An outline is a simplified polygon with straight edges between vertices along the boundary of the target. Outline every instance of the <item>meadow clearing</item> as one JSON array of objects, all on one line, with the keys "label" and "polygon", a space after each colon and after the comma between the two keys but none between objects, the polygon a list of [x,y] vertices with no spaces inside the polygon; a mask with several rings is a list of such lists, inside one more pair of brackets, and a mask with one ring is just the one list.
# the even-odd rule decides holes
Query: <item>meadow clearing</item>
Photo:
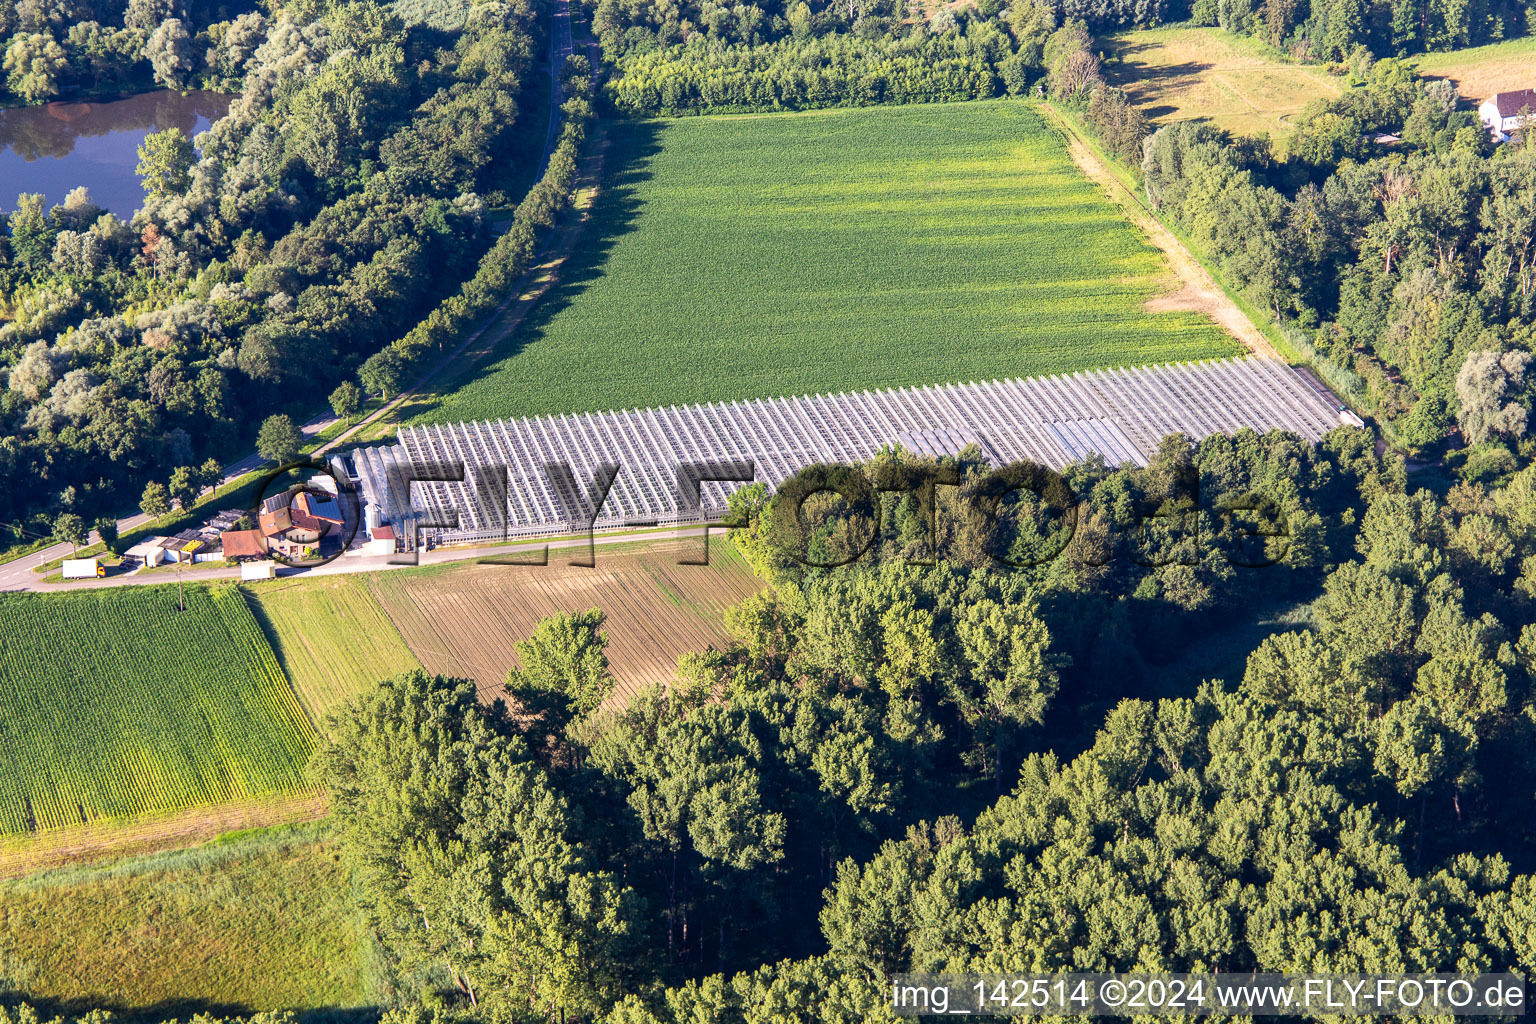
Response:
[{"label": "meadow clearing", "polygon": [[605,160],[607,176],[583,240],[553,289],[470,380],[445,382],[443,397],[415,421],[439,422],[1006,377],[1224,356],[1240,352],[1237,342],[1197,312],[1147,313],[1143,303],[1175,285],[1165,261],[1071,163],[1062,139],[1026,102],[989,102],[614,123]]},{"label": "meadow clearing", "polygon": [[194,849],[130,858],[102,868],[69,868],[0,884],[0,993],[26,990],[29,999],[51,1009],[112,1008],[121,1020],[159,1020],[207,1012],[222,1015],[274,1008],[341,1010],[378,1005],[387,999],[387,983],[350,899],[345,868],[325,825],[309,824],[231,835]]},{"label": "meadow clearing", "polygon": [[1425,54],[1415,59],[1420,73],[1427,77],[1448,79],[1455,83],[1463,99],[1478,102],[1497,92],[1536,88],[1536,37],[1528,36],[1498,43],[1444,53]]},{"label": "meadow clearing", "polygon": [[47,595],[0,594],[0,704],[0,834],[88,823],[92,820],[288,792],[301,787],[316,735],[271,647],[238,591],[232,587],[187,587],[185,611],[178,611],[177,588],[170,585]]},{"label": "meadow clearing", "polygon": [[1100,38],[1107,58],[1102,72],[1109,83],[1121,87],[1148,118],[1157,125],[1186,120],[1204,120],[1237,135],[1272,135],[1281,146],[1293,119],[1311,100],[1338,97],[1346,87],[1343,79],[1329,75],[1322,66],[1289,63],[1260,41],[1232,34],[1218,28],[1178,27],[1120,32]]},{"label": "meadow clearing", "polygon": [[543,616],[597,607],[604,611],[610,664],[616,680],[614,699],[623,701],[645,686],[671,680],[680,654],[726,643],[723,612],[762,587],[736,549],[718,538],[711,544],[710,566],[677,565],[682,548],[668,544],[617,551],[598,548],[594,568],[569,565],[555,552],[548,566],[463,564],[423,570],[369,574],[366,582],[413,652],[429,671],[474,679],[483,701],[503,696],[502,682],[517,660],[512,644],[529,636]]}]

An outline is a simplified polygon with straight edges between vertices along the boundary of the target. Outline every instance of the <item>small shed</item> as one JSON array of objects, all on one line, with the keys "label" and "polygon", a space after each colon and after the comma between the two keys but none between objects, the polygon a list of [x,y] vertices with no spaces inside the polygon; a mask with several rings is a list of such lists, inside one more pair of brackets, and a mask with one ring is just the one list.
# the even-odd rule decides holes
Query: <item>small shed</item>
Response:
[{"label": "small shed", "polygon": [[125,553],[127,557],[136,559],[146,567],[158,566],[165,558],[164,548],[160,545],[168,538],[156,535],[129,548]]},{"label": "small shed", "polygon": [[163,552],[164,559],[169,562],[190,564],[200,560],[207,560],[209,556],[218,557],[209,548],[206,542],[195,535],[191,538],[180,536],[168,538],[161,541],[159,545]]},{"label": "small shed", "polygon": [[274,578],[276,574],[276,564],[270,560],[262,560],[258,561],[246,561],[241,564],[241,581],[268,579]]},{"label": "small shed", "polygon": [[381,524],[370,530],[370,539],[365,548],[365,552],[370,555],[391,555],[397,551],[397,537],[391,525],[387,524]]}]

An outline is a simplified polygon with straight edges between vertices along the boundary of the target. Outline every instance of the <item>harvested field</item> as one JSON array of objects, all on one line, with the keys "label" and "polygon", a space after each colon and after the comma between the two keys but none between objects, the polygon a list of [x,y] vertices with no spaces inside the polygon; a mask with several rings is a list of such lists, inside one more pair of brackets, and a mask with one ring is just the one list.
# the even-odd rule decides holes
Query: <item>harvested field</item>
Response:
[{"label": "harvested field", "polygon": [[671,680],[680,654],[724,643],[723,611],[762,587],[732,547],[717,540],[711,544],[710,566],[676,565],[682,547],[668,544],[613,555],[597,550],[596,568],[571,567],[555,555],[548,566],[457,565],[421,573],[399,570],[368,575],[368,584],[418,659],[431,672],[474,678],[483,701],[497,698],[507,672],[517,664],[513,644],[528,637],[545,615],[597,607],[605,612],[609,659],[618,683],[615,697],[623,700],[645,686]]},{"label": "harvested field", "polygon": [[1475,104],[1497,92],[1536,88],[1536,37],[1524,37],[1518,39],[1446,53],[1427,54],[1415,59],[1420,73],[1427,77],[1448,79],[1455,83],[1462,97]]},{"label": "harvested field", "polygon": [[354,575],[279,580],[244,585],[252,610],[274,648],[281,666],[315,722],[322,727],[335,705],[398,673],[421,666],[363,582]]}]

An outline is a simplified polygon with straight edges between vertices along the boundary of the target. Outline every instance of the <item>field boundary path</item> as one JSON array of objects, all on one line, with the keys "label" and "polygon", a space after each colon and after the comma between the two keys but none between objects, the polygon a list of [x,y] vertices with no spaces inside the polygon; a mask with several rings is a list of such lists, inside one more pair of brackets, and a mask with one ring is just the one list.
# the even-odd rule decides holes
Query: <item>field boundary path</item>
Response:
[{"label": "field boundary path", "polygon": [[[478,329],[468,335],[461,344],[426,371],[412,386],[312,453],[318,456],[357,436],[360,431],[393,412],[464,355],[469,346],[500,321],[515,299],[517,303],[511,318],[503,323],[503,329],[492,333],[488,344],[468,353],[472,366],[508,334],[555,280],[555,272],[566,257],[585,224],[600,181],[604,145],[600,140],[583,160],[587,163],[577,190],[576,215],[569,224],[552,232],[539,255],[547,257],[528,271]],[[574,52],[569,0],[553,0],[551,11],[550,51],[551,109],[540,174],[547,166],[560,133],[561,71],[565,57]],[[71,545],[62,542],[0,563],[0,591],[38,589],[30,585],[40,581],[35,567],[71,555]],[[267,462],[255,451],[224,467],[220,479],[200,492],[199,497],[259,469]],[[333,414],[320,414],[300,427],[301,440],[311,438],[334,426],[340,419]],[[119,534],[125,534],[152,521],[142,512],[118,519]],[[92,530],[86,546],[99,542],[99,535]],[[595,50],[595,41],[584,41],[589,51]]]},{"label": "field boundary path", "polygon": [[108,819],[74,827],[0,838],[0,879],[14,878],[57,867],[95,862],[108,857],[134,856],[181,848],[208,841],[233,830],[274,826],[314,820],[323,817],[328,811],[326,796],[318,792],[299,792],[288,795],[190,807],[170,812],[158,812],[125,819]]},{"label": "field boundary path", "polygon": [[1145,205],[1139,196],[1116,177],[1070,123],[1050,103],[1044,105],[1054,123],[1066,133],[1070,158],[1086,176],[1104,189],[1108,198],[1117,204],[1150,243],[1164,254],[1179,282],[1175,290],[1147,301],[1144,308],[1149,312],[1201,312],[1235,337],[1255,356],[1277,359],[1282,358],[1265,335],[1212,278],[1209,272]]}]

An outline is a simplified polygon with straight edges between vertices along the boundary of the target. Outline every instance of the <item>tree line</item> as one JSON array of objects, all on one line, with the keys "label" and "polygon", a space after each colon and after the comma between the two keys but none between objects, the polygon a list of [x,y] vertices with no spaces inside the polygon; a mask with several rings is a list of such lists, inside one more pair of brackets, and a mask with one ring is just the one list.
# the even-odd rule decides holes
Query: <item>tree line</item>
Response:
[{"label": "tree line", "polygon": [[1358,63],[1361,53],[1396,56],[1482,44],[1536,32],[1536,7],[1526,0],[1482,0],[1476,3],[1448,3],[1443,0],[1263,0],[1033,0],[981,0],[977,4],[926,11],[900,0],[764,0],[758,3],[724,4],[708,0],[660,3],[653,0],[593,0],[589,5],[593,26],[615,73],[604,95],[619,111],[638,113],[792,109],[900,102],[929,102],[1023,94],[1052,69],[1046,49],[1053,32],[1075,24],[1087,38],[1098,32],[1187,21],[1260,37],[1296,59]]}]

